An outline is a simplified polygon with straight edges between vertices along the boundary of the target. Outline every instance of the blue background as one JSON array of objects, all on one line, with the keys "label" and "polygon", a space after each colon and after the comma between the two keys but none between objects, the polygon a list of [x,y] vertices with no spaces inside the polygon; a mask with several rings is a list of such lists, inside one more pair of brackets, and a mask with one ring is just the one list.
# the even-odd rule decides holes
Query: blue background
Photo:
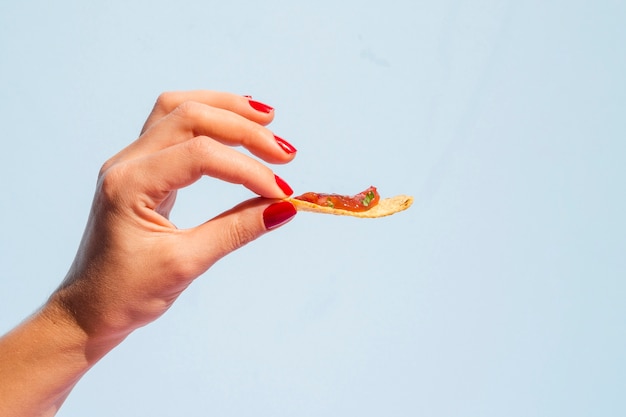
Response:
[{"label": "blue background", "polygon": [[[213,89],[250,95],[277,108],[272,130],[299,148],[294,163],[274,168],[296,190],[353,193],[375,184],[385,197],[405,192],[417,198],[412,209],[387,219],[364,220],[300,213],[293,222],[224,259],[194,283],[163,318],[131,336],[87,374],[67,400],[59,416],[483,416],[622,416],[626,414],[626,255],[626,167],[626,3],[618,1],[316,1],[22,1],[0,2],[0,123],[2,127],[0,231],[0,332],[5,332],[37,308],[64,277],[81,237],[100,164],[136,137],[158,94],[166,90]],[[252,196],[245,188],[204,179],[181,193],[171,219],[180,227],[193,226]]]}]

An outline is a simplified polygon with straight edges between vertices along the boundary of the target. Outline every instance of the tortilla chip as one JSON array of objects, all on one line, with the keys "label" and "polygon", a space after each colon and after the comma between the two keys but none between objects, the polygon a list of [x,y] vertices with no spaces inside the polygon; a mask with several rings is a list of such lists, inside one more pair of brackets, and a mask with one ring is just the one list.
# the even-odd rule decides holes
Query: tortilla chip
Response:
[{"label": "tortilla chip", "polygon": [[389,216],[409,208],[413,202],[413,197],[406,195],[397,195],[396,197],[381,199],[377,205],[367,211],[359,212],[355,212],[323,206],[312,203],[299,200],[292,198],[288,199],[296,208],[299,211],[304,211],[327,214],[340,215],[364,218],[376,218]]}]

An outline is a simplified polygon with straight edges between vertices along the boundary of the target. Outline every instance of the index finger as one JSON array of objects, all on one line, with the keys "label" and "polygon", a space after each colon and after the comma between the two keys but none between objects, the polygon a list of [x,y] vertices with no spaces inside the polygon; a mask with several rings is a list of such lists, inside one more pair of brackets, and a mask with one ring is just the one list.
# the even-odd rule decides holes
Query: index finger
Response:
[{"label": "index finger", "polygon": [[119,172],[127,173],[134,172],[132,179],[125,179],[126,186],[125,193],[129,191],[131,184],[137,187],[131,194],[144,193],[152,200],[151,207],[158,205],[173,191],[183,188],[195,182],[202,176],[208,176],[232,183],[240,184],[261,196],[268,198],[281,199],[288,197],[293,192],[287,183],[275,175],[271,169],[255,159],[241,153],[211,138],[201,136],[195,138],[136,159],[127,162],[133,166],[132,170],[119,163]]}]

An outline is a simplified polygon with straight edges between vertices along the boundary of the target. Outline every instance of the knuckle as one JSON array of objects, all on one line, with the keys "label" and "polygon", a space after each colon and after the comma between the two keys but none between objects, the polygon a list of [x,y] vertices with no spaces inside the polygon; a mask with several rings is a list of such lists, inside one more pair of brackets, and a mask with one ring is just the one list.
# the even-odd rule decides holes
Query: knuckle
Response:
[{"label": "knuckle", "polygon": [[173,281],[177,282],[186,283],[191,279],[195,278],[203,272],[201,257],[197,259],[187,251],[183,249],[185,245],[172,245],[167,252],[163,256],[160,262],[161,270],[167,271]]},{"label": "knuckle", "polygon": [[230,249],[229,252],[242,247],[256,239],[257,235],[252,227],[239,219],[234,219],[227,229],[225,229],[227,242],[225,242],[225,246]]},{"label": "knuckle", "polygon": [[216,144],[215,140],[211,139],[210,137],[204,136],[197,136],[185,142],[190,154],[195,156],[206,157],[213,153],[213,150]]},{"label": "knuckle", "polygon": [[183,119],[196,119],[200,114],[199,108],[200,104],[192,101],[185,101],[178,104],[173,111],[174,114]]},{"label": "knuckle", "polygon": [[157,109],[161,109],[167,112],[176,107],[178,103],[179,98],[179,94],[176,92],[164,92],[159,95],[157,99],[154,107]]},{"label": "knuckle", "polygon": [[114,158],[111,158],[107,160],[101,167],[98,174],[98,178],[99,178],[103,177],[108,169],[114,165]]},{"label": "knuckle", "polygon": [[132,176],[125,164],[115,164],[104,171],[101,175],[99,181],[99,187],[101,198],[109,202],[115,202],[121,200],[129,185],[132,181]]},{"label": "knuckle", "polygon": [[237,139],[239,144],[247,148],[256,146],[256,144],[261,143],[268,137],[274,137],[270,130],[259,124],[247,121],[243,119],[239,125],[239,128],[237,134]]}]

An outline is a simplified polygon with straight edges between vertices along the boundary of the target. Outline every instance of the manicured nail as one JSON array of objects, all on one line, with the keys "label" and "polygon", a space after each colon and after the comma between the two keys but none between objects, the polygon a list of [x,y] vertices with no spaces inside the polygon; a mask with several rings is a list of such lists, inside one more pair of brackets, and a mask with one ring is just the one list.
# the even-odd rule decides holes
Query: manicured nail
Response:
[{"label": "manicured nail", "polygon": [[273,203],[264,210],[263,217],[264,224],[267,230],[271,230],[283,225],[289,221],[295,216],[297,212],[293,204],[287,201],[280,201],[282,202]]},{"label": "manicured nail", "polygon": [[272,107],[260,102],[252,100],[249,100],[249,104],[256,110],[265,113],[270,113],[273,109],[273,107]]},{"label": "manicured nail", "polygon": [[292,195],[293,191],[291,187],[281,178],[279,176],[275,175],[275,180],[277,184],[284,193],[288,196]]},{"label": "manicured nail", "polygon": [[298,151],[297,150],[293,145],[281,138],[275,135],[274,136],[274,137],[276,141],[283,150],[288,154],[292,154]]}]

